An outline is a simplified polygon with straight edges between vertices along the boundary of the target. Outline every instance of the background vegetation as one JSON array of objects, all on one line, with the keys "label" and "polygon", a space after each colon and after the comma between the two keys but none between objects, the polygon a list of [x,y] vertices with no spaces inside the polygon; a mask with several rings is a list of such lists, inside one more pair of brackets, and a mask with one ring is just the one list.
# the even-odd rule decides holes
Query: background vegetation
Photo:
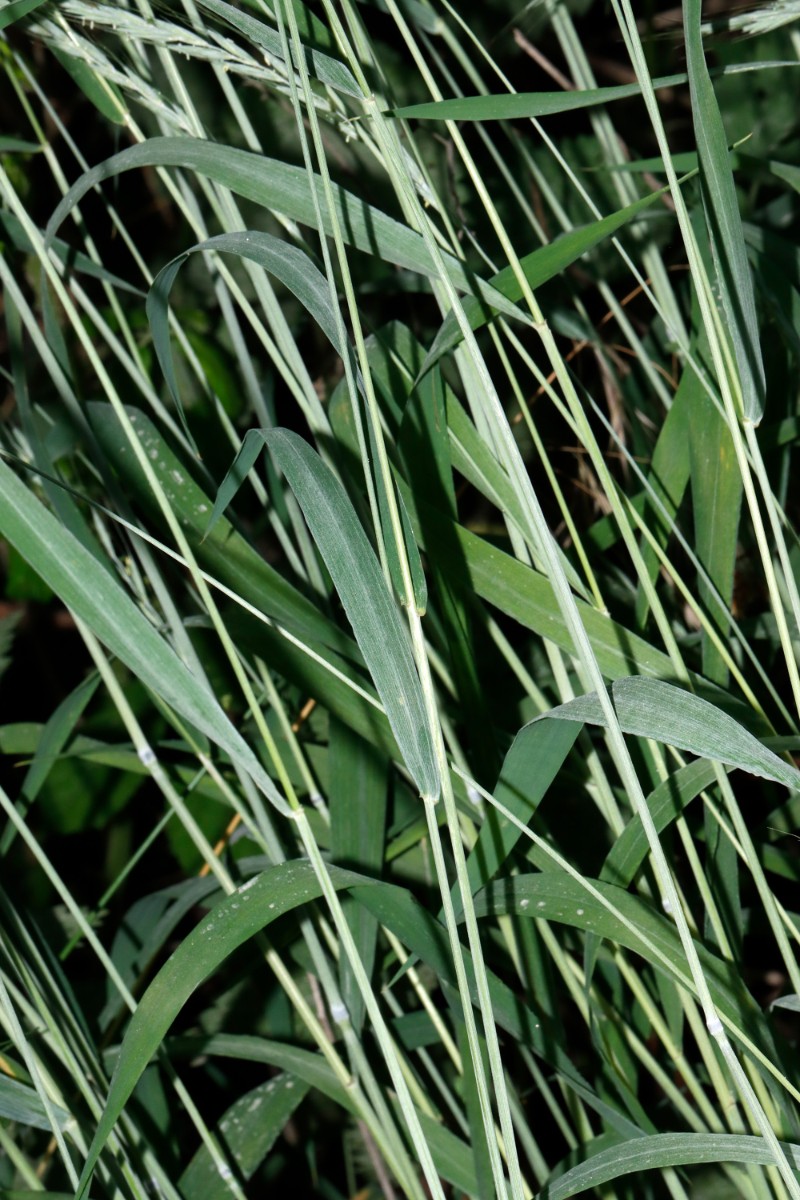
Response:
[{"label": "background vegetation", "polygon": [[448,1],[150,0],[10,0],[0,10],[0,213],[3,373],[0,533],[3,549],[0,836],[0,1192],[5,1196],[253,1198],[291,1187],[315,1197],[800,1197],[798,900],[800,555],[796,532],[800,324],[798,36],[796,0],[747,11],[558,0],[453,7]]}]

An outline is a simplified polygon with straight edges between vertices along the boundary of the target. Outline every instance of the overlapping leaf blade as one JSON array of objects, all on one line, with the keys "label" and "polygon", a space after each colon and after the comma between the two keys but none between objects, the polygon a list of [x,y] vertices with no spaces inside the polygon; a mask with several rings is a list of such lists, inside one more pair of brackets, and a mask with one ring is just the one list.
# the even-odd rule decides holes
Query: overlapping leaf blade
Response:
[{"label": "overlapping leaf blade", "polygon": [[378,561],[343,487],[319,457],[303,439],[287,430],[275,430],[264,435],[277,463],[286,476],[299,501],[315,541],[331,575],[407,766],[421,794],[436,799],[440,790],[439,770],[427,719],[421,684],[413,659],[410,636],[399,615],[398,608],[381,573]]},{"label": "overlapping leaf blade", "polygon": [[[663,681],[633,677],[616,681],[612,686],[614,706],[623,732],[637,736],[650,738],[780,783],[794,790],[800,790],[800,770],[786,763],[729,715],[708,701]],[[605,726],[605,718],[597,696],[593,693],[575,699],[548,712],[535,720],[561,719]]]},{"label": "overlapping leaf blade", "polygon": [[[145,1068],[180,1010],[197,987],[236,949],[281,916],[321,894],[321,885],[310,864],[306,861],[283,863],[255,877],[216,906],[211,912],[179,946],[149,986],[132,1018],[121,1047],[104,1110],[83,1169],[77,1200],[84,1196],[99,1156],[123,1108]],[[329,868],[334,887],[348,887],[365,881],[352,873]]]},{"label": "overlapping leaf blade", "polygon": [[[323,233],[330,235],[333,228],[327,210],[321,178],[315,174],[310,178],[303,168],[237,148],[198,139],[157,137],[125,150],[85,172],[71,187],[48,221],[47,237],[51,239],[67,215],[94,186],[127,170],[149,166],[181,167],[198,173],[265,208],[315,228],[318,220],[311,187],[316,190],[321,212]],[[338,223],[347,244],[424,276],[439,274],[421,235],[334,183],[332,193]],[[466,293],[477,289],[487,303],[514,316],[515,306],[471,274],[455,256],[445,253],[442,258],[451,281]]]},{"label": "overlapping leaf blade", "polygon": [[230,722],[207,686],[192,675],[109,571],[37,500],[4,462],[0,461],[0,530],[61,599],[85,621],[102,643],[123,661],[136,675],[171,707],[205,733],[248,772],[274,804],[284,811],[287,807],[248,745]]}]

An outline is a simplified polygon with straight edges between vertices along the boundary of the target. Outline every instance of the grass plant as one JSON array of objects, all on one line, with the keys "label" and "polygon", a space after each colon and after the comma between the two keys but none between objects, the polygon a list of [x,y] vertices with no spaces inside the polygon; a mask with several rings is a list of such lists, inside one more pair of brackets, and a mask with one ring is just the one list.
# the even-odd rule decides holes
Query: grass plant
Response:
[{"label": "grass plant", "polygon": [[10,1197],[243,1200],[290,1187],[320,1197],[781,1199],[800,1198],[798,891],[800,563],[792,456],[800,438],[797,378],[800,350],[798,38],[794,0],[712,19],[686,0],[679,28],[656,8],[540,0],[529,5],[279,0],[10,0],[0,10],[0,226],[5,398],[0,429],[0,518],[6,603],[1,616],[0,1194]]}]

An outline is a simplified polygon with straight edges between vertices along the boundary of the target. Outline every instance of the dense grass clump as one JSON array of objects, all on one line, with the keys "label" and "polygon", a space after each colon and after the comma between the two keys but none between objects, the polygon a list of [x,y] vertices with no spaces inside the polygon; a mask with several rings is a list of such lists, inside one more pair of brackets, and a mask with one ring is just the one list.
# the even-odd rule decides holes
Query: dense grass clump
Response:
[{"label": "dense grass clump", "polygon": [[0,213],[3,375],[0,524],[5,600],[0,617],[0,856],[0,1195],[130,1199],[259,1198],[276,1189],[321,1197],[630,1198],[800,1198],[799,897],[800,608],[796,470],[800,344],[800,47],[795,0],[752,11],[632,9],[630,2],[452,5],[414,1],[13,0],[0,9]]}]

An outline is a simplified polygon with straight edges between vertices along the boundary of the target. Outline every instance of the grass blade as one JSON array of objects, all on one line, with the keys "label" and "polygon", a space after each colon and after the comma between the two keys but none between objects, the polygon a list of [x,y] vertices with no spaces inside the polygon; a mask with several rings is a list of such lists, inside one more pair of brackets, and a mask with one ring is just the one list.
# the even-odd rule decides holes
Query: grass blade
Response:
[{"label": "grass blade", "polygon": [[171,707],[201,730],[246,770],[269,799],[282,811],[287,807],[253,753],[229,721],[208,688],[192,675],[107,569],[83,545],[76,540],[15,476],[7,465],[0,460],[0,530],[52,589],[135,674]]},{"label": "grass blade", "polygon": [[[588,251],[610,237],[654,203],[662,193],[655,192],[587,226],[572,230],[519,260],[522,273],[532,288],[537,288],[563,271]],[[461,342],[465,334],[452,311],[445,320],[427,356],[421,372],[423,374]],[[522,289],[518,274],[510,267],[506,267],[488,282],[495,291],[514,303],[522,298]],[[477,330],[487,323],[493,315],[480,300],[469,296],[462,305],[471,329]]]},{"label": "grass blade", "polygon": [[[330,647],[351,658],[359,658],[355,643],[294,586],[269,564],[223,516],[218,517],[209,530],[209,516],[214,506],[207,493],[194,481],[185,464],[172,450],[147,414],[138,409],[129,408],[127,412],[137,434],[151,459],[152,466],[172,505],[201,564],[219,580],[260,611],[304,639]],[[130,449],[117,417],[109,404],[91,401],[87,407],[93,429],[103,450],[136,501],[151,519],[163,523],[163,516]]]},{"label": "grass blade", "polygon": [[46,0],[11,0],[11,2],[7,3],[0,15],[0,30],[7,28],[15,22],[20,20],[32,12],[46,2]]},{"label": "grass blade", "polygon": [[[800,790],[800,770],[787,764],[730,716],[706,700],[663,681],[634,677],[616,681],[612,686],[613,701],[623,732],[655,740],[780,783],[794,790]],[[604,726],[606,721],[597,698],[593,693],[575,699],[545,714],[535,720],[564,719]]]},{"label": "grass blade", "polygon": [[[258,437],[266,443],[296,496],[339,595],[406,764],[422,795],[437,797],[440,789],[438,767],[426,720],[421,685],[413,659],[409,634],[401,621],[398,609],[387,587],[374,552],[342,486],[320,458],[302,438],[286,430],[252,431],[251,445]],[[236,461],[228,472],[215,505],[215,513],[221,511],[241,475]]]},{"label": "grass blade", "polygon": [[[695,376],[691,386],[692,400],[689,410],[689,455],[696,552],[715,589],[730,611],[733,598],[734,570],[737,552],[743,484],[736,461],[735,450],[728,425],[702,387],[698,386]],[[728,670],[720,654],[709,637],[703,633],[703,671],[707,677],[722,686],[728,685]],[[710,590],[705,580],[699,579],[698,589],[701,599],[709,597]],[[721,632],[725,635],[729,632],[724,626]],[[713,611],[720,611],[715,604]]]},{"label": "grass blade", "polygon": [[[229,1152],[243,1178],[248,1180],[265,1158],[308,1091],[308,1086],[290,1074],[283,1074],[269,1080],[244,1094],[225,1112],[218,1125],[218,1135]],[[222,1178],[206,1147],[201,1147],[179,1179],[180,1190],[187,1199],[201,1196],[208,1200],[228,1200],[230,1191],[227,1180]]]},{"label": "grass blade", "polygon": [[686,53],[695,135],[697,143],[706,220],[726,325],[733,343],[741,386],[744,417],[755,424],[759,423],[763,414],[765,397],[765,380],[752,280],[746,254],[742,224],[729,157],[727,139],[719,108],[705,61],[701,32],[702,0],[687,0],[683,10]]},{"label": "grass blade", "polygon": [[264,232],[252,231],[218,235],[188,249],[171,261],[158,273],[148,293],[146,309],[159,362],[180,415],[189,443],[194,444],[187,424],[174,369],[169,328],[168,302],[171,289],[180,268],[191,254],[215,251],[234,255],[259,265],[278,279],[292,292],[314,318],[342,358],[350,358],[352,353],[348,343],[341,338],[329,288],[323,276],[305,252],[285,241]]},{"label": "grass blade", "polygon": [[[642,91],[637,83],[594,89],[548,92],[515,93],[465,97],[420,103],[390,110],[389,115],[399,118],[415,120],[491,121],[541,117],[591,107],[637,96]],[[655,88],[671,88],[686,82],[686,75],[677,74],[652,81]]]},{"label": "grass blade", "polygon": [[[370,877],[380,878],[383,869],[389,781],[387,758],[338,720],[331,720],[329,770],[330,849],[332,861],[343,867],[358,871]],[[343,904],[358,952],[368,977],[372,975],[376,954],[378,927],[373,916],[350,900],[344,900]],[[364,1002],[348,960],[343,957],[339,965],[343,999],[354,1028],[361,1031],[364,1018]]]},{"label": "grass blade", "polygon": [[[538,1194],[537,1200],[563,1200],[635,1172],[708,1163],[732,1162],[745,1164],[752,1163],[767,1165],[772,1162],[771,1152],[762,1139],[754,1136],[727,1134],[664,1133],[639,1138],[604,1149],[590,1156],[587,1161],[572,1168]],[[800,1170],[800,1146],[782,1142],[782,1148],[795,1169]]]},{"label": "grass blade", "polygon": [[[633,83],[609,87],[551,92],[513,93],[474,96],[425,102],[388,110],[386,115],[413,120],[447,120],[472,122],[534,118],[587,108],[637,96],[642,93],[639,84]],[[716,74],[731,74],[749,70],[759,70],[798,65],[790,61],[748,64],[735,64],[728,68],[723,68]],[[652,79],[652,87],[656,90],[673,88],[686,82],[690,75],[681,73]]]},{"label": "grass blade", "polygon": [[[496,880],[475,897],[475,909],[480,916],[496,916],[507,913],[557,922],[616,942],[640,955],[657,970],[684,986],[693,987],[674,922],[647,902],[615,886],[590,879],[576,878],[561,871],[553,870]],[[698,942],[696,948],[707,984],[718,1012],[725,1017],[732,1031],[755,1050],[763,1063],[776,1062],[777,1051],[770,1025],[746,988],[734,964],[721,959]],[[798,1065],[782,1056],[782,1067],[795,1077]]]},{"label": "grass blade", "polygon": [[[215,907],[205,920],[183,941],[149,986],[132,1017],[121,1047],[104,1110],[85,1163],[76,1200],[83,1200],[99,1156],[137,1082],[173,1021],[194,991],[232,952],[282,915],[320,895],[320,884],[309,861],[282,863],[249,881]],[[331,867],[329,873],[333,887],[340,888],[365,883],[359,876]]]},{"label": "grass blade", "polygon": [[[303,168],[226,145],[188,138],[155,138],[125,150],[85,172],[70,188],[48,221],[46,233],[48,241],[84,195],[102,181],[132,168],[151,166],[178,167],[194,171],[265,208],[315,228],[317,219],[308,176]],[[332,188],[338,224],[348,245],[429,277],[439,274],[420,235],[335,183]],[[454,255],[443,254],[448,274],[457,288],[468,293],[477,288],[485,302],[513,316],[516,307],[475,278]],[[330,236],[334,229],[325,205],[321,178],[315,174],[312,179],[320,201],[323,232]]]},{"label": "grass blade", "polygon": [[[0,1074],[0,1117],[22,1125],[51,1132],[52,1127],[51,1121],[36,1090],[5,1074]],[[69,1113],[51,1103],[51,1113],[55,1118],[62,1131],[70,1119]]]},{"label": "grass blade", "polygon": [[[220,17],[228,24],[249,39],[251,43],[266,52],[268,56],[283,61],[282,43],[279,34],[264,23],[235,7],[220,0],[200,0],[200,7]],[[352,73],[343,63],[315,49],[305,49],[306,69],[321,82],[334,89],[361,100],[363,94]]]},{"label": "grass blade", "polygon": [[[414,497],[401,487],[423,548],[457,579],[463,573],[453,561],[455,547],[467,571],[467,576],[476,593],[501,611],[570,653],[573,647],[565,622],[556,604],[552,585],[545,575],[527,566],[479,536],[420,504],[411,512]],[[659,678],[673,676],[673,668],[669,657],[638,635],[617,623],[586,602],[576,599],[576,605],[602,672],[609,680],[638,673]],[[701,677],[689,676],[702,685]]]},{"label": "grass blade", "polygon": [[[549,722],[532,722],[519,731],[505,758],[498,782],[494,790],[495,799],[523,823],[528,823],[570,751],[580,731],[579,727],[565,727],[564,735],[556,731],[557,727]],[[522,831],[493,807],[489,807],[477,840],[468,860],[467,869],[473,892],[486,885],[503,865],[522,835]]]}]

